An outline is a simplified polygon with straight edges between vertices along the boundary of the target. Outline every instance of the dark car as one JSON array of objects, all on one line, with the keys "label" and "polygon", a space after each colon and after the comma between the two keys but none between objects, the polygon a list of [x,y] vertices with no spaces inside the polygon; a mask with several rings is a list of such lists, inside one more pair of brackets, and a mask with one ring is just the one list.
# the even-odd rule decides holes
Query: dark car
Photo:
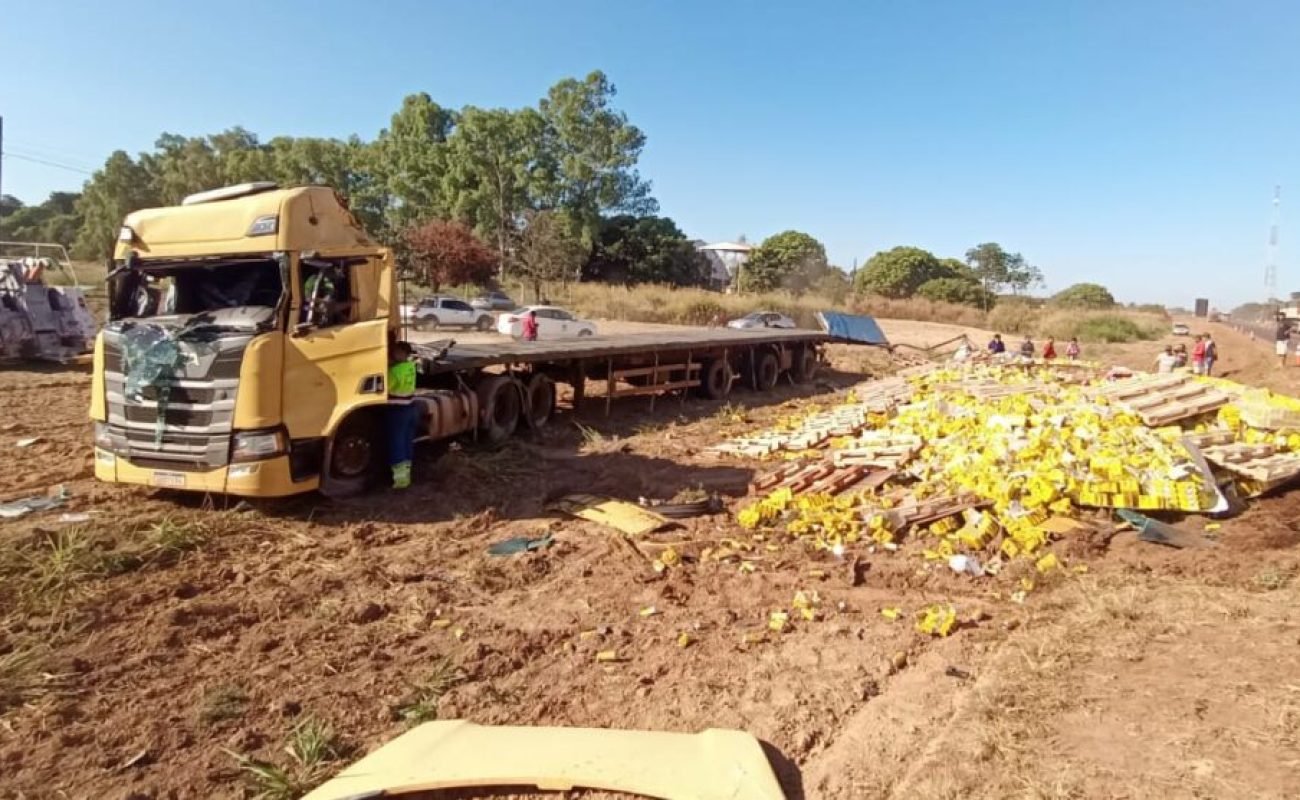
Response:
[{"label": "dark car", "polygon": [[470,303],[475,309],[494,310],[512,310],[518,306],[509,296],[502,292],[498,291],[489,291],[483,295],[470,301]]}]

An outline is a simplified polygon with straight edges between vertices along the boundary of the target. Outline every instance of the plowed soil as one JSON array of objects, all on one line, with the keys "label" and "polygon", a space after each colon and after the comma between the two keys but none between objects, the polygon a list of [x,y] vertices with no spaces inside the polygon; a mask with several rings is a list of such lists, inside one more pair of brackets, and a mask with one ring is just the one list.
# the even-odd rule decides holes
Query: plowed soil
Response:
[{"label": "plowed soil", "polygon": [[[687,488],[720,493],[734,510],[760,463],[718,460],[705,447],[819,402],[860,376],[834,371],[812,388],[784,387],[767,398],[739,392],[727,406],[677,399],[619,401],[608,419],[594,407],[577,419],[562,414],[545,433],[492,452],[467,449],[418,463],[415,487],[339,503],[316,497],[254,504],[94,483],[86,410],[89,376],[80,370],[0,371],[0,502],[66,486],[68,504],[0,525],[0,798],[139,798],[252,797],[262,789],[238,756],[269,762],[305,783],[329,775],[423,719],[673,730],[741,728],[762,739],[791,798],[1040,797],[1294,797],[1300,794],[1300,606],[1299,493],[1265,498],[1218,530],[1216,549],[1171,551],[1108,532],[1057,544],[1063,557],[1088,572],[1060,574],[1019,605],[1008,599],[1015,575],[972,581],[903,553],[850,553],[842,559],[782,542],[753,552],[754,572],[698,555],[739,532],[729,514],[700,517],[632,544],[607,528],[547,512],[547,500],[575,490],[664,500]],[[1300,381],[1272,367],[1266,346],[1217,326],[1225,370],[1292,392]],[[933,601],[957,605],[965,624],[949,638],[932,638],[878,613],[889,605],[912,612]],[[331,726],[336,746],[314,771],[299,766],[284,750],[293,729],[309,718]],[[787,608],[797,590],[817,590],[821,617],[765,636],[769,611]],[[495,541],[550,532],[555,544],[538,552],[498,558],[486,552]],[[1112,348],[1106,356],[1145,367],[1149,345]],[[684,564],[657,573],[650,561],[671,542]],[[879,361],[837,347],[837,365],[855,370]],[[946,339],[944,326],[929,326],[931,341]]]}]

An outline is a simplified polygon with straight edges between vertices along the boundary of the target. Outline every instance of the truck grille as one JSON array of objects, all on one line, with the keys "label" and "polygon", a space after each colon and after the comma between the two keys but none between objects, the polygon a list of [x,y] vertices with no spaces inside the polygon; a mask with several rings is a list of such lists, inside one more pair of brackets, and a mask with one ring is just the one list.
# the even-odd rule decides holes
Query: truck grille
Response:
[{"label": "truck grille", "polygon": [[123,355],[121,330],[111,326],[104,331],[104,352],[107,429],[115,454],[141,466],[182,470],[201,470],[224,466],[228,461],[235,403],[243,354],[252,338],[252,334],[227,334],[205,345],[195,362],[182,365],[173,377],[162,379],[142,389],[138,398],[126,397],[126,368]]}]

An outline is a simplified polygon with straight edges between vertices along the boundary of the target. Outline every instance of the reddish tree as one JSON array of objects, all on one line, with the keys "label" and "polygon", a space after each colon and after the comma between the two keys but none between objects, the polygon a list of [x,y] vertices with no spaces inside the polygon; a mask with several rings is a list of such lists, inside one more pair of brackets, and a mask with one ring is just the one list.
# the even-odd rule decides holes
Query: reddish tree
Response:
[{"label": "reddish tree", "polygon": [[411,263],[419,279],[428,284],[435,292],[444,284],[484,284],[494,276],[498,262],[497,255],[474,235],[467,226],[459,222],[435,219],[408,229],[404,237]]}]

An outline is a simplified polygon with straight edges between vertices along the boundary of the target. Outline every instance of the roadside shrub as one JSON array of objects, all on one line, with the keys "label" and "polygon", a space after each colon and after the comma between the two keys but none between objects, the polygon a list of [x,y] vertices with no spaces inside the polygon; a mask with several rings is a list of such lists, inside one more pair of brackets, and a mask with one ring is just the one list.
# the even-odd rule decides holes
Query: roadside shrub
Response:
[{"label": "roadside shrub", "polygon": [[1006,334],[1043,333],[1040,325],[1042,313],[1030,303],[1011,299],[1004,299],[1001,303],[990,311],[987,318],[987,327],[992,331]]},{"label": "roadside shrub", "polygon": [[1164,333],[1164,323],[1153,315],[1119,312],[1072,312],[1058,311],[1042,318],[1038,333],[1062,339],[1077,337],[1082,341],[1101,343],[1121,343],[1156,339]]},{"label": "roadside shrub", "polygon": [[724,310],[721,304],[714,301],[705,299],[706,300],[695,300],[687,304],[680,313],[680,317],[677,321],[683,324],[696,325],[706,325],[716,316],[724,314]]}]

